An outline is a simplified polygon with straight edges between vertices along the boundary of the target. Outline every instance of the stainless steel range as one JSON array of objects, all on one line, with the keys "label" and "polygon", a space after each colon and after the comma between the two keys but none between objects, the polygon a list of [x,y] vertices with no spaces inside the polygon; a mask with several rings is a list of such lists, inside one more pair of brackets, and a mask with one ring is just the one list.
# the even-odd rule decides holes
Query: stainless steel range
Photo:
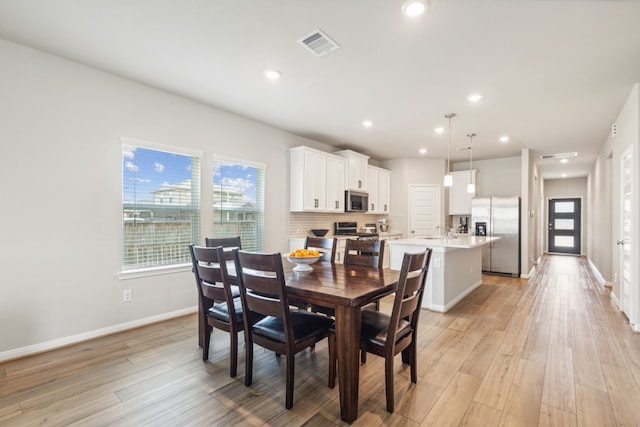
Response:
[{"label": "stainless steel range", "polygon": [[[359,240],[377,240],[379,237],[378,233],[374,231],[370,232],[369,231],[363,232],[357,231],[359,230],[357,222],[334,222],[334,235],[339,236],[347,236],[358,237]],[[375,230],[375,224],[368,224],[373,226],[372,229]],[[368,229],[372,227],[370,227],[364,227]]]}]

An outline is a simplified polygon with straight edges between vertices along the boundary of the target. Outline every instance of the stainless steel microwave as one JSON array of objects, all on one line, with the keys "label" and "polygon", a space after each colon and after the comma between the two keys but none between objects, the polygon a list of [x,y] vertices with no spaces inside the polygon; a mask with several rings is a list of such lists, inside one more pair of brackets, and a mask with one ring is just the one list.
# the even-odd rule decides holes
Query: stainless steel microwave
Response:
[{"label": "stainless steel microwave", "polygon": [[368,193],[360,191],[350,190],[345,190],[345,212],[367,212],[368,208]]}]

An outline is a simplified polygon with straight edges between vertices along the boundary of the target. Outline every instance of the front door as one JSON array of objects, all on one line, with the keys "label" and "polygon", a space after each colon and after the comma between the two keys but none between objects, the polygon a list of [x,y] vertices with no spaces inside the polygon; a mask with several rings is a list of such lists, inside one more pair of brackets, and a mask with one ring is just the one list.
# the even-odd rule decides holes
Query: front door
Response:
[{"label": "front door", "polygon": [[580,254],[581,250],[581,199],[577,198],[561,198],[557,199],[550,199],[548,212],[549,220],[548,251],[553,253]]}]

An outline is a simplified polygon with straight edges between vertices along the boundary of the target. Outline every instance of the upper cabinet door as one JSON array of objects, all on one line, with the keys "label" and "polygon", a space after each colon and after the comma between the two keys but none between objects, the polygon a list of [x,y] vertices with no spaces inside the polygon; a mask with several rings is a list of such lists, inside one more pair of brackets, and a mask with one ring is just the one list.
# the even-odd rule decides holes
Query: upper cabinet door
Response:
[{"label": "upper cabinet door", "polygon": [[326,207],[328,212],[344,212],[345,194],[345,159],[336,156],[328,155],[326,158],[326,180],[327,186]]},{"label": "upper cabinet door", "polygon": [[349,150],[343,150],[333,153],[335,154],[347,158],[346,169],[346,179],[347,189],[364,191],[368,190],[367,180],[368,176],[368,156]]},{"label": "upper cabinet door", "polygon": [[327,157],[325,153],[305,147],[297,147],[290,150],[290,211],[326,211],[327,205]]},{"label": "upper cabinet door", "polygon": [[389,207],[390,201],[390,171],[385,169],[380,168],[373,166],[368,166],[368,186],[369,202],[368,213],[379,214],[387,214],[391,211]]}]

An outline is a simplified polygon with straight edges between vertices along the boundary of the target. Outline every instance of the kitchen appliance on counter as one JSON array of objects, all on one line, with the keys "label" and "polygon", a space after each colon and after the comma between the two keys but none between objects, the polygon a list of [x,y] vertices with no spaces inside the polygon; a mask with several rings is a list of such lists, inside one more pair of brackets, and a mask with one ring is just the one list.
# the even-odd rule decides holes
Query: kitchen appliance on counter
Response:
[{"label": "kitchen appliance on counter", "polygon": [[501,239],[483,247],[482,266],[482,272],[507,275],[519,277],[521,272],[520,253],[520,200],[519,196],[507,197],[487,196],[489,197],[475,197],[472,201],[472,208],[471,229],[477,235],[493,237],[500,237]]},{"label": "kitchen appliance on counter", "polygon": [[384,233],[388,232],[389,226],[388,219],[386,218],[382,218],[377,221],[378,223],[378,227],[379,231]]},{"label": "kitchen appliance on counter", "polygon": [[359,231],[357,222],[334,222],[334,236],[345,236],[358,237],[359,240],[372,239],[378,239],[379,237],[378,233],[375,230],[375,224],[369,224],[374,226],[369,228],[368,232],[366,226],[364,232]]}]

